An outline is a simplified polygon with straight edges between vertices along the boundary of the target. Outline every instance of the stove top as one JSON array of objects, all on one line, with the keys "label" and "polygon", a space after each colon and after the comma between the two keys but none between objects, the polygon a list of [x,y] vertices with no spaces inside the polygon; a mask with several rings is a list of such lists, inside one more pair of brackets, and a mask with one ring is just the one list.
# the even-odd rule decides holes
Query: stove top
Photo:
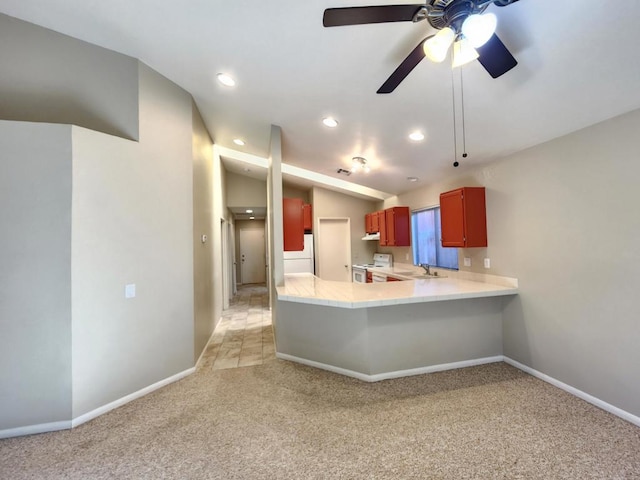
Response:
[{"label": "stove top", "polygon": [[369,268],[377,266],[376,265],[372,263],[368,264],[356,264],[352,265],[352,268],[360,268],[364,269]]}]

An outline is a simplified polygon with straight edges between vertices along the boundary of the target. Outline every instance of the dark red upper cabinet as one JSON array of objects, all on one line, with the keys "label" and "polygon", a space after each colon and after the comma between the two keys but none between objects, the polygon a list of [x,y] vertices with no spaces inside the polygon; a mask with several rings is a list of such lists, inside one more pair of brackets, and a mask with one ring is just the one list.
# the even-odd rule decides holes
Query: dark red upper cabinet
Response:
[{"label": "dark red upper cabinet", "polygon": [[463,187],[458,189],[440,194],[441,232],[442,236],[441,243],[443,247],[455,247],[466,248],[487,246],[486,208],[485,187]]},{"label": "dark red upper cabinet", "polygon": [[302,199],[294,198],[283,198],[283,225],[284,247],[284,251],[300,251],[304,250],[304,211]]},{"label": "dark red upper cabinet", "polygon": [[409,207],[402,206],[389,208],[385,210],[377,212],[378,225],[380,234],[380,246],[410,246],[410,214]]},{"label": "dark red upper cabinet", "polygon": [[312,206],[309,204],[303,204],[303,223],[304,231],[307,233],[311,233],[313,224],[312,215]]}]

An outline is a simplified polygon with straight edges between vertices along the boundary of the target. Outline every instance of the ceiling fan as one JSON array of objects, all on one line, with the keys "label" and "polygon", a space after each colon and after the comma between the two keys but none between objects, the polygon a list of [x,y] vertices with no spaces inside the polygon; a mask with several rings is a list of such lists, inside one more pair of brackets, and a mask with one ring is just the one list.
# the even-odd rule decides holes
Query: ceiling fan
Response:
[{"label": "ceiling fan", "polygon": [[378,90],[378,94],[391,93],[425,56],[436,62],[443,61],[449,48],[453,43],[453,66],[461,65],[476,58],[493,78],[499,77],[517,65],[516,60],[495,33],[496,19],[492,13],[483,14],[487,7],[492,3],[500,7],[509,5],[519,0],[426,0],[425,5],[390,5],[332,8],[326,9],[323,18],[323,26],[329,27],[364,24],[410,21],[415,23],[426,19],[433,28],[439,30],[437,34],[426,37],[408,55]]}]

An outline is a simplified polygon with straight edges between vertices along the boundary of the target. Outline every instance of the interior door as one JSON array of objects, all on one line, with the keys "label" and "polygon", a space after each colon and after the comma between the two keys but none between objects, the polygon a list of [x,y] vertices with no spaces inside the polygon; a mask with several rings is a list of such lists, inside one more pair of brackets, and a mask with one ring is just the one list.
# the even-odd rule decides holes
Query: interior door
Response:
[{"label": "interior door", "polygon": [[240,251],[241,273],[241,284],[265,283],[266,279],[265,271],[266,267],[265,248],[265,240],[264,229],[240,229]]},{"label": "interior door", "polygon": [[318,225],[317,246],[318,244],[317,261],[318,270],[317,274],[321,279],[326,280],[351,282],[351,241],[350,218],[318,218]]}]

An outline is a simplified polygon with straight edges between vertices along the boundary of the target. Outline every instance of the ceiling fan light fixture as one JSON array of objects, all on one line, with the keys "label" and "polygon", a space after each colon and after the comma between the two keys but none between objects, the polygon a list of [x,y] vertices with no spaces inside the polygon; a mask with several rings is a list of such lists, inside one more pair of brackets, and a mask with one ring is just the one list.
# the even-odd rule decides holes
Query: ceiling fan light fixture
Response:
[{"label": "ceiling fan light fixture", "polygon": [[370,168],[367,164],[367,160],[365,158],[358,156],[356,156],[352,158],[352,163],[351,172],[354,173],[360,170],[362,170],[366,173],[370,173]]},{"label": "ceiling fan light fixture", "polygon": [[454,41],[456,35],[453,29],[446,27],[441,30],[434,36],[426,40],[423,45],[423,49],[426,57],[433,62],[440,63],[445,59],[449,48]]},{"label": "ceiling fan light fixture", "polygon": [[479,56],[478,52],[477,52],[466,38],[463,38],[453,44],[453,59],[452,66],[453,68],[458,67],[477,59]]},{"label": "ceiling fan light fixture", "polygon": [[477,14],[469,15],[464,21],[461,28],[461,32],[470,43],[472,47],[477,48],[485,44],[495,32],[497,24],[497,18],[493,13],[481,14],[483,15]]}]

